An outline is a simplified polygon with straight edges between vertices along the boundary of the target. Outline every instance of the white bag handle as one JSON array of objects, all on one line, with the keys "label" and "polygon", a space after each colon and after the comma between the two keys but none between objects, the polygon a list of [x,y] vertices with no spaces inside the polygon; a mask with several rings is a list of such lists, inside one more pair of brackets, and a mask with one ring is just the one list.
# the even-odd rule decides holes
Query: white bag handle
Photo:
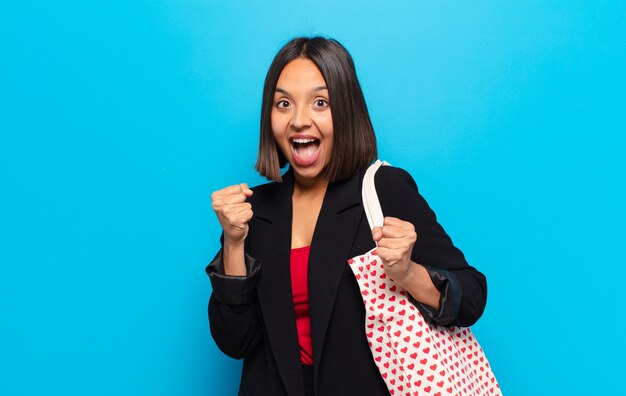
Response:
[{"label": "white bag handle", "polygon": [[370,228],[371,229],[378,226],[382,226],[384,222],[384,218],[376,190],[375,183],[375,174],[381,166],[389,166],[390,164],[384,161],[377,160],[369,166],[364,176],[362,188],[362,199],[364,208]]}]

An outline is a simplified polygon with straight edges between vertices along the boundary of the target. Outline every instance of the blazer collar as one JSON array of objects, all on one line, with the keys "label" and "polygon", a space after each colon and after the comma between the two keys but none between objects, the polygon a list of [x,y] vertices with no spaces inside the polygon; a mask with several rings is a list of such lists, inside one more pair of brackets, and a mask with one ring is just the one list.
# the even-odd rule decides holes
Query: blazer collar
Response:
[{"label": "blazer collar", "polygon": [[[264,199],[259,201],[253,201],[253,209],[255,217],[260,218],[271,223],[282,222],[287,208],[291,209],[291,201],[294,185],[294,180],[293,169],[290,167],[282,176],[282,182],[276,183],[269,196],[264,196]],[[339,182],[329,183],[328,189],[325,196],[323,206],[327,206],[328,214],[336,214],[350,208],[361,204],[361,184],[365,167],[356,173],[353,177]]]}]

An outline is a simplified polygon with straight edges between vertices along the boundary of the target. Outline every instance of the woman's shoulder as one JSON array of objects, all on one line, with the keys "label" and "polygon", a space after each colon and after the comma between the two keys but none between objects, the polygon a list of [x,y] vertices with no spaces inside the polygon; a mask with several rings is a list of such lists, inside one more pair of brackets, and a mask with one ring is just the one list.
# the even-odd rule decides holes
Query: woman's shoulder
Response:
[{"label": "woman's shoulder", "polygon": [[376,189],[392,189],[402,187],[407,187],[417,189],[417,186],[415,181],[409,172],[402,168],[394,166],[381,166],[376,173],[375,178]]},{"label": "woman's shoulder", "polygon": [[282,176],[282,181],[271,181],[257,185],[251,188],[253,195],[251,196],[249,201],[253,203],[261,201],[273,201],[285,196],[291,189],[293,184],[292,179],[291,171],[287,170]]},{"label": "woman's shoulder", "polygon": [[272,182],[263,183],[250,188],[253,192],[253,194],[251,197],[252,200],[267,199],[271,199],[274,195],[278,194],[282,187],[284,187],[282,182],[270,181]]}]

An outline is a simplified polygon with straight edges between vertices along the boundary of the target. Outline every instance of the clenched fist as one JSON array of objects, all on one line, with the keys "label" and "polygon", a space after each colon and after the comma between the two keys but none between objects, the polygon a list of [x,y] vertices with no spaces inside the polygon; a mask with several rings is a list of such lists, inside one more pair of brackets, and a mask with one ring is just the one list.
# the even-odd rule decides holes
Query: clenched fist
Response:
[{"label": "clenched fist", "polygon": [[223,230],[225,243],[238,244],[243,242],[247,236],[249,227],[248,224],[253,215],[251,204],[245,200],[252,195],[253,191],[244,183],[240,183],[242,184],[230,186],[214,192],[211,196],[212,202],[212,207],[216,214]]},{"label": "clenched fist", "polygon": [[417,237],[413,224],[393,217],[385,217],[384,222],[382,227],[375,227],[372,231],[373,240],[379,245],[375,253],[382,259],[386,274],[396,281],[401,283],[410,273],[412,268],[411,253]]}]

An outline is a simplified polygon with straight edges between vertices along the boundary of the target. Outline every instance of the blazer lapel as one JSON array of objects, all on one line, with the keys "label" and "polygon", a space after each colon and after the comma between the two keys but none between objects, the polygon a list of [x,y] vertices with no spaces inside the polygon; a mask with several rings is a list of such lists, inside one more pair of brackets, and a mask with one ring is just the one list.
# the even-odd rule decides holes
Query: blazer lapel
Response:
[{"label": "blazer lapel", "polygon": [[304,396],[304,383],[299,353],[297,332],[290,275],[290,258],[291,238],[293,175],[290,169],[283,177],[283,182],[278,184],[273,191],[258,202],[253,203],[254,216],[268,225],[267,229],[259,230],[258,240],[252,248],[258,256],[262,258],[262,271],[258,287],[259,306],[263,309],[263,315],[269,343],[271,349],[284,386],[288,395],[292,396]]},{"label": "blazer lapel", "polygon": [[318,373],[318,365],[321,360],[326,331],[330,320],[340,283],[360,222],[365,215],[362,209],[361,190],[362,171],[358,173],[349,180],[329,184],[317,222],[311,246],[308,275],[309,295],[313,347],[314,373]]}]

